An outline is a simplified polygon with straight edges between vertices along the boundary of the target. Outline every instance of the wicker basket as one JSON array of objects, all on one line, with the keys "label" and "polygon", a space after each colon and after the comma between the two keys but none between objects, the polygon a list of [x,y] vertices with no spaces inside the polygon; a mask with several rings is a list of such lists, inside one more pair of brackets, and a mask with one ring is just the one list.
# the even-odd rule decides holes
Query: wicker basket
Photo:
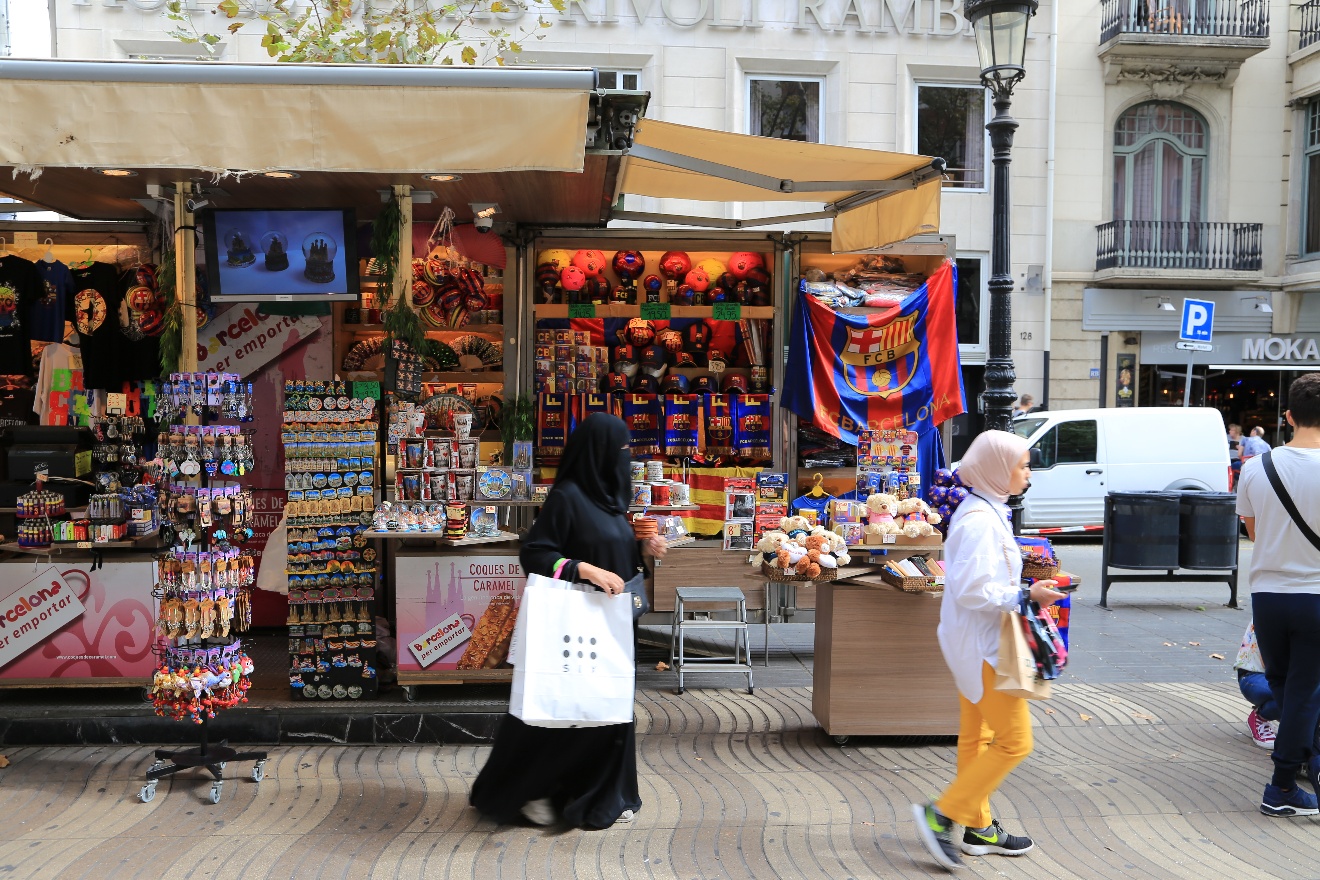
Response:
[{"label": "wicker basket", "polygon": [[1057,563],[1052,565],[1045,565],[1024,561],[1022,568],[1022,577],[1035,580],[1044,579],[1053,579],[1059,572],[1059,567]]},{"label": "wicker basket", "polygon": [[793,575],[786,575],[782,569],[773,568],[763,561],[761,567],[762,574],[766,579],[776,582],[819,583],[833,582],[837,576],[837,569],[829,569],[822,566],[821,576],[814,579]]},{"label": "wicker basket", "polygon": [[881,579],[900,590],[907,592],[942,592],[944,588],[942,584],[937,583],[936,579],[925,577],[899,577],[882,568],[879,572]]}]

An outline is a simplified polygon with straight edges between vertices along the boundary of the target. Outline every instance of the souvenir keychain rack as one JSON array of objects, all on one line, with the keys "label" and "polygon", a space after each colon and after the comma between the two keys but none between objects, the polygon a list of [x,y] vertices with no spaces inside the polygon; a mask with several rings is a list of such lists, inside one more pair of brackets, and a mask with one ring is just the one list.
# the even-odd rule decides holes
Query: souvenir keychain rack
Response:
[{"label": "souvenir keychain rack", "polygon": [[[250,560],[228,544],[230,536],[212,516],[232,517],[235,544],[251,536],[235,506],[244,500],[237,481],[214,481],[217,472],[242,476],[251,465],[250,447],[236,442],[236,431],[224,428],[207,430],[208,418],[243,422],[252,420],[252,387],[235,374],[175,374],[163,385],[155,418],[164,426],[197,415],[201,425],[173,427],[159,458],[168,461],[163,478],[164,498],[171,520],[171,553],[158,564],[162,663],[151,690],[159,714],[180,720],[189,716],[199,726],[199,746],[184,750],[158,749],[139,796],[143,803],[153,800],[159,778],[202,766],[213,776],[209,802],[219,803],[228,761],[256,761],[250,777],[256,784],[263,780],[267,751],[238,752],[224,741],[210,743],[209,722],[217,710],[245,702],[253,668],[237,634],[250,626],[250,587],[255,569]],[[203,564],[209,573],[211,590],[204,589]],[[185,706],[180,695],[193,690],[193,700]],[[174,442],[175,434],[189,439],[182,446]],[[227,436],[235,442],[218,442]]]}]

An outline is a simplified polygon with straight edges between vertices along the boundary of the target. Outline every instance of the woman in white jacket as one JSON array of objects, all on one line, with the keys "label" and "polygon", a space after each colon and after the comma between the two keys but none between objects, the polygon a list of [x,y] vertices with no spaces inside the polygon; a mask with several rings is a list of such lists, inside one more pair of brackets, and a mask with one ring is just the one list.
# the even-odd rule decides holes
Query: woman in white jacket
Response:
[{"label": "woman in white jacket", "polygon": [[[994,689],[1002,611],[1017,611],[1022,595],[1020,554],[1012,530],[1007,497],[1023,493],[1029,485],[1029,446],[1026,440],[1006,431],[985,431],[974,440],[960,464],[959,478],[972,489],[951,520],[945,554],[946,578],[937,637],[961,697],[957,771],[954,781],[938,801],[913,807],[920,837],[938,863],[949,870],[962,864],[952,837],[954,823],[965,826],[960,850],[970,855],[1022,855],[1035,846],[1029,837],[1008,834],[991,815],[988,799],[1008,775],[1032,750],[1031,718],[1026,700]],[[1063,598],[1048,579],[1033,583],[1029,596],[1043,607]]]}]

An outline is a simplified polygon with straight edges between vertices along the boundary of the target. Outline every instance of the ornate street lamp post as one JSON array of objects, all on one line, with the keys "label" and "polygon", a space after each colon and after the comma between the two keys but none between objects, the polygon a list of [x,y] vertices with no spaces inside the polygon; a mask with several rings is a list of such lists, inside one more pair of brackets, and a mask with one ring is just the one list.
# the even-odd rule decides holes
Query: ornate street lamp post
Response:
[{"label": "ornate street lamp post", "polygon": [[1025,76],[1024,62],[1029,19],[1037,12],[1038,0],[966,0],[964,14],[973,27],[981,69],[982,83],[990,92],[996,114],[986,127],[990,135],[994,164],[992,272],[989,282],[990,300],[990,341],[984,381],[985,425],[987,429],[1008,430],[1015,393],[1013,386],[1016,377],[1011,356],[1011,295],[1014,285],[1011,273],[1010,214],[1010,183],[1009,170],[1013,137],[1019,123],[1009,114],[1013,87]]}]

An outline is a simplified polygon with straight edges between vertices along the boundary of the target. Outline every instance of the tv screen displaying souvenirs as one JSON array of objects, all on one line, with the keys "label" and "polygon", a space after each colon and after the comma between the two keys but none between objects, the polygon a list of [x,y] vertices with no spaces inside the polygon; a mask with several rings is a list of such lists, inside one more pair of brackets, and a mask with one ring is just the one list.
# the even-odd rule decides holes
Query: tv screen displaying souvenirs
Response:
[{"label": "tv screen displaying souvenirs", "polygon": [[210,293],[213,300],[272,301],[356,299],[359,293],[354,219],[352,210],[270,210],[213,210],[202,216]]}]

